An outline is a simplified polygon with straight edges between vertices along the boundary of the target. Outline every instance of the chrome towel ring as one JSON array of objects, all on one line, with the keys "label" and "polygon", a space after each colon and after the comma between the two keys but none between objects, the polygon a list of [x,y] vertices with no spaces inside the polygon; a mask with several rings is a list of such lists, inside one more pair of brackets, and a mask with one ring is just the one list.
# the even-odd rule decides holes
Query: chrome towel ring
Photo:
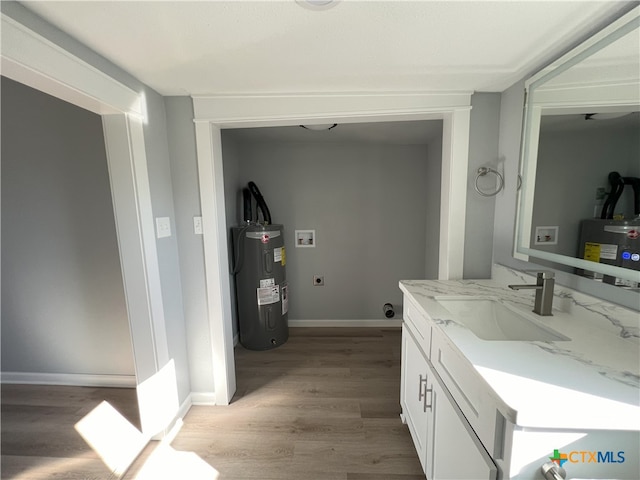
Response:
[{"label": "chrome towel ring", "polygon": [[[487,197],[491,197],[496,195],[503,189],[504,183],[504,179],[502,175],[498,171],[488,167],[480,167],[477,171],[477,176],[476,176],[474,184],[476,192],[482,196]],[[484,192],[479,188],[478,183],[479,178],[488,174],[489,173],[494,174],[497,178],[499,183],[495,191],[490,193]]]}]

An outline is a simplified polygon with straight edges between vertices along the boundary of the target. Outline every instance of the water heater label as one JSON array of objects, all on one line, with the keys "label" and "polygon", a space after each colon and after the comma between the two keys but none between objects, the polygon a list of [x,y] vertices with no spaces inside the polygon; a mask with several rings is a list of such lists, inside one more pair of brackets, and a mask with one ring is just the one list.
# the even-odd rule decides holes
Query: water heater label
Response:
[{"label": "water heater label", "polygon": [[277,285],[271,286],[257,289],[257,299],[258,305],[266,305],[276,303],[280,300],[280,287]]},{"label": "water heater label", "polygon": [[602,259],[610,260],[614,260],[617,258],[617,254],[618,246],[613,244],[601,244],[600,257]]},{"label": "water heater label", "polygon": [[274,278],[271,278],[267,279],[261,279],[260,282],[260,288],[264,288],[272,286],[276,285],[275,284],[275,280]]},{"label": "water heater label", "polygon": [[600,244],[587,242],[585,244],[584,259],[587,260],[599,263],[600,259]]},{"label": "water heater label", "polygon": [[276,262],[280,262],[282,261],[283,251],[282,253],[283,248],[281,247],[277,248],[274,248],[273,253],[274,251],[274,263]]},{"label": "water heater label", "polygon": [[617,252],[618,246],[611,244],[603,244],[587,242],[586,241],[585,246],[584,259],[595,262],[600,262],[601,259],[608,260],[615,260],[617,257]]},{"label": "water heater label", "polygon": [[285,284],[282,287],[282,315],[283,315],[287,314],[288,310],[288,286],[289,285]]}]

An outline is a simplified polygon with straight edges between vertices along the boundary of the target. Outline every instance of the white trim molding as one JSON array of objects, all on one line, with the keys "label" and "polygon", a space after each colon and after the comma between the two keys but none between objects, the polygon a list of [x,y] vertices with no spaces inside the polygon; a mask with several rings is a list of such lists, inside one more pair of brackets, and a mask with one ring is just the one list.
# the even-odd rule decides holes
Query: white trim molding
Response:
[{"label": "white trim molding", "polygon": [[222,145],[220,129],[208,122],[197,122],[195,131],[196,135],[198,171],[199,176],[201,204],[207,303],[208,307],[210,340],[213,352],[213,367],[216,398],[220,405],[228,405],[236,390],[230,286],[228,262],[228,251],[226,230],[222,157]]},{"label": "white trim molding", "polygon": [[190,397],[192,405],[201,405],[212,406],[217,405],[215,392],[191,392]]},{"label": "white trim molding", "polygon": [[213,365],[217,405],[229,404],[236,387],[232,331],[231,304],[227,249],[227,227],[225,217],[221,129],[327,123],[384,122],[410,120],[443,120],[442,193],[439,279],[458,279],[462,277],[468,158],[469,122],[471,106],[471,92],[419,92],[415,93],[352,93],[330,94],[197,96],[193,98],[201,208],[203,217],[203,239],[208,310],[213,356]]},{"label": "white trim molding", "polygon": [[135,375],[95,374],[42,373],[24,372],[2,372],[0,376],[2,384],[16,384],[49,385],[78,386],[91,387],[128,388],[136,388],[136,379]]},{"label": "white trim molding", "polygon": [[343,123],[353,123],[367,121],[396,121],[418,119],[430,119],[424,115],[435,114],[432,118],[442,118],[442,113],[457,108],[469,108],[472,92],[419,92],[415,93],[362,93],[283,95],[237,95],[193,96],[195,121],[206,121],[223,128],[227,127],[279,126],[303,124],[320,124],[332,121]]},{"label": "white trim molding", "polygon": [[[34,32],[5,14],[2,14],[0,27],[2,51],[1,67],[2,75],[74,104],[98,114],[127,113],[144,118],[146,114],[141,96],[104,73]],[[42,59],[35,66],[33,59]]]},{"label": "white trim molding", "polygon": [[[136,374],[135,383],[138,387],[149,379],[157,375],[170,361],[152,213],[152,208],[143,125],[146,119],[144,94],[135,92],[122,83],[21,22],[3,10],[0,16],[2,31],[1,65],[3,75],[102,116],[114,210]],[[141,418],[153,414],[156,407],[155,402],[142,403],[138,397]],[[96,382],[97,378],[66,377],[69,382]],[[174,389],[175,374],[170,383],[166,389]],[[49,381],[65,381],[64,377],[53,379],[49,377]],[[3,374],[3,381],[12,375]]]},{"label": "white trim molding", "polygon": [[463,279],[466,206],[470,123],[470,108],[464,109],[457,108],[445,115],[443,125],[443,132],[441,186],[440,225],[440,238],[438,272],[438,279],[443,280]]}]

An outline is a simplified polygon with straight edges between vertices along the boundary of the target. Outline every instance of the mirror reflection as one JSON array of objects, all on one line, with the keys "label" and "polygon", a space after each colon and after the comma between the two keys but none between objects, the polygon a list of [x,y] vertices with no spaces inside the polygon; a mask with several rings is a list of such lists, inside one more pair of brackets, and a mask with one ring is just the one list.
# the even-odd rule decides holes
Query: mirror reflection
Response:
[{"label": "mirror reflection", "polygon": [[522,166],[523,186],[520,195],[520,211],[516,252],[534,257],[536,262],[629,289],[637,289],[640,281],[640,31],[638,27],[640,16],[638,8],[595,37],[531,79],[528,86]]},{"label": "mirror reflection", "polygon": [[[634,237],[640,229],[639,207],[640,189],[640,113],[618,112],[609,114],[542,115],[538,147],[537,170],[532,218],[532,230],[530,242],[534,249],[543,249],[549,252],[640,270],[640,258],[633,260],[634,255],[640,255]],[[608,283],[633,286],[628,280],[607,278]],[[592,271],[594,278],[604,278]],[[556,226],[558,230],[546,228]]]}]

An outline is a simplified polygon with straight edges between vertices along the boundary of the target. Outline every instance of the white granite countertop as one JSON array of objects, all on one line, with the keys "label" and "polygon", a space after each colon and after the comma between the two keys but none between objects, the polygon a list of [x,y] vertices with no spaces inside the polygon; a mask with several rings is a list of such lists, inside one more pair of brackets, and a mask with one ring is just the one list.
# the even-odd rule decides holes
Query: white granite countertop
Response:
[{"label": "white granite countertop", "polygon": [[[511,291],[505,282],[493,280],[470,280],[448,281],[414,280],[400,282],[401,290],[412,297],[422,313],[430,317],[473,366],[507,408],[502,413],[514,423],[522,427],[577,429],[640,430],[640,315],[636,312],[556,286],[553,316],[543,317],[531,313],[537,321],[570,338],[570,341],[489,341],[480,339],[435,300],[434,296],[449,295],[462,295],[494,297],[524,312],[532,312],[534,290]],[[530,277],[523,276],[508,283],[534,283]]]}]

